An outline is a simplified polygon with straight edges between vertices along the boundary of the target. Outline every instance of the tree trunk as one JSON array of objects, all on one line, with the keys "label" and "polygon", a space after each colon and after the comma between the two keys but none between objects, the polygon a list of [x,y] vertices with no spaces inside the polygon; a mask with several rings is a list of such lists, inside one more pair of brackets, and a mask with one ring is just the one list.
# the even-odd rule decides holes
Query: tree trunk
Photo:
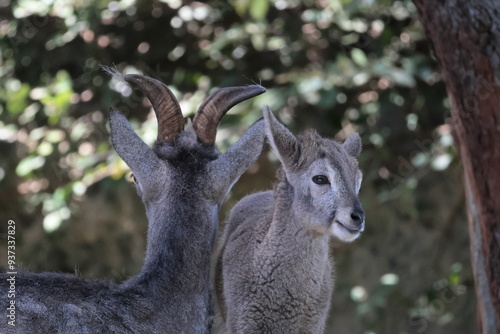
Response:
[{"label": "tree trunk", "polygon": [[469,228],[471,241],[472,264],[475,278],[480,334],[500,334],[500,143],[500,0],[413,0],[417,8],[428,38],[433,46],[442,70],[452,108],[451,112],[454,135],[464,170],[464,179],[468,205]]}]

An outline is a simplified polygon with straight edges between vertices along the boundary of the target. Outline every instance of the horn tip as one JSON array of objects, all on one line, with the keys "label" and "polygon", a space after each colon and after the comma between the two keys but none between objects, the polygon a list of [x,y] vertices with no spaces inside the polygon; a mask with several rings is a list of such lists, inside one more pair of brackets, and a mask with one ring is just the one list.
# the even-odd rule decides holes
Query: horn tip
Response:
[{"label": "horn tip", "polygon": [[109,75],[121,78],[123,78],[123,74],[120,73],[116,68],[112,68],[108,66],[104,65],[100,65],[101,70],[103,71]]},{"label": "horn tip", "polygon": [[255,90],[256,95],[259,95],[267,91],[265,87],[264,87],[259,84],[255,84],[253,85],[249,85],[249,89],[250,87],[254,92]]}]

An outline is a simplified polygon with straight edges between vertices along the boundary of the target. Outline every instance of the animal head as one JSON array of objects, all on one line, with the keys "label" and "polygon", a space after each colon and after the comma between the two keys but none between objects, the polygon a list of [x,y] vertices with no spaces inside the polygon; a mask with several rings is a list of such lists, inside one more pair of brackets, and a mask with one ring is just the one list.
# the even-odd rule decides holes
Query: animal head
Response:
[{"label": "animal head", "polygon": [[267,136],[273,150],[278,157],[282,164],[284,176],[293,189],[292,209],[299,219],[310,225],[313,231],[319,231],[335,237],[342,241],[350,242],[356,239],[364,229],[365,223],[365,215],[359,200],[358,195],[362,179],[362,173],[358,167],[357,158],[361,151],[361,141],[359,135],[355,133],[350,135],[343,144],[321,137],[311,129],[296,137],[274,117],[269,108],[264,108],[264,116]]},{"label": "animal head", "polygon": [[[184,201],[207,200],[214,204],[220,204],[235,181],[257,158],[261,151],[264,139],[263,123],[258,122],[248,130],[246,134],[224,154],[219,154],[215,146],[216,129],[223,115],[232,107],[240,102],[265,92],[264,88],[259,85],[223,88],[216,91],[207,98],[198,109],[192,123],[184,131],[184,121],[179,104],[169,88],[159,81],[142,75],[121,75],[106,69],[114,75],[120,76],[134,88],[138,89],[150,100],[158,120],[158,135],[156,143],[151,148],[134,132],[126,118],[118,110],[111,108],[110,115],[111,139],[116,151],[132,170],[138,193],[146,205],[162,201],[162,197],[184,197]],[[253,138],[254,144],[249,143]],[[236,155],[241,149],[240,156]]]}]

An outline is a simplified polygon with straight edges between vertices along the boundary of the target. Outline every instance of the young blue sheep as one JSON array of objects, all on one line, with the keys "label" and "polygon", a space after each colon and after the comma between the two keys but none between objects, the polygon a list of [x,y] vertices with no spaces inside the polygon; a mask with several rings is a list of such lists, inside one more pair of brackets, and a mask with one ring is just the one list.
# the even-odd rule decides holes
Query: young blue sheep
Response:
[{"label": "young blue sheep", "polygon": [[264,112],[266,132],[272,148],[282,164],[274,190],[253,194],[244,198],[232,209],[226,225],[216,268],[216,289],[219,308],[231,333],[261,333],[284,334],[323,333],[328,312],[333,288],[333,279],[329,249],[329,237],[333,236],[347,243],[356,239],[364,229],[364,213],[358,197],[362,176],[356,160],[361,150],[361,142],[358,134],[351,134],[343,145],[321,137],[314,131],[310,130],[296,137],[274,118],[267,108]]}]

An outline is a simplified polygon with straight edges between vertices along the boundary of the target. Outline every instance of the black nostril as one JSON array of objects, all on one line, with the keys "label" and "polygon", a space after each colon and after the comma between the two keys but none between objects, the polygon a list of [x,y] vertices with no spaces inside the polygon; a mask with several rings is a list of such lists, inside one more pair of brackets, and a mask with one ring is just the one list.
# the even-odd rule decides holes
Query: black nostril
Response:
[{"label": "black nostril", "polygon": [[363,223],[364,219],[364,213],[365,212],[356,210],[351,213],[351,218],[355,223],[359,224]]}]

